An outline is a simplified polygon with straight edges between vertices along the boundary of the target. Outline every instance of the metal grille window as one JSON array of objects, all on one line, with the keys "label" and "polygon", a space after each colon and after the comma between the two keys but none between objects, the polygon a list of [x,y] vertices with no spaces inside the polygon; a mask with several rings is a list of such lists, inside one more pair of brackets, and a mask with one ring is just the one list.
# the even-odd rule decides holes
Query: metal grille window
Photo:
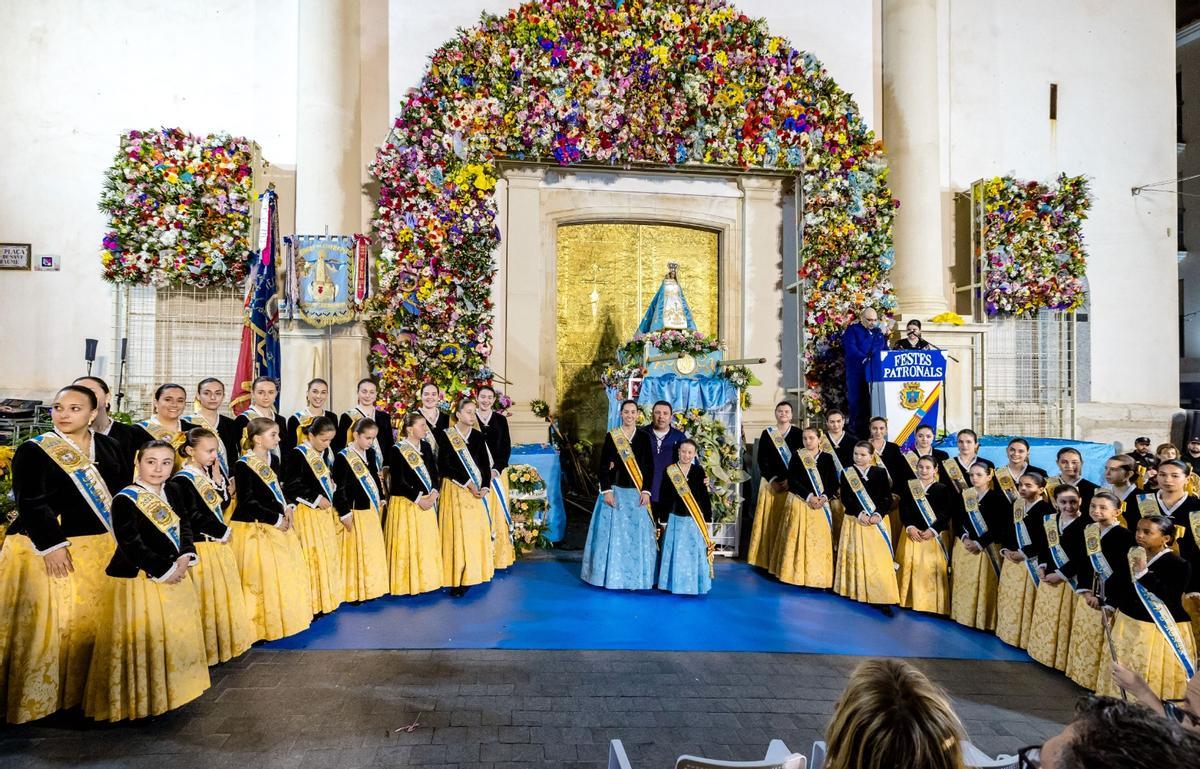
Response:
[{"label": "metal grille window", "polygon": [[120,287],[116,293],[116,334],[114,359],[119,361],[120,338],[128,338],[127,359],[123,388],[126,397],[121,408],[140,418],[150,415],[154,390],[162,383],[171,382],[183,385],[191,396],[200,379],[211,376],[219,378],[226,384],[227,394],[232,395],[234,373],[240,344],[243,295],[239,289],[219,288],[198,289],[189,287],[159,289],[145,286]]}]

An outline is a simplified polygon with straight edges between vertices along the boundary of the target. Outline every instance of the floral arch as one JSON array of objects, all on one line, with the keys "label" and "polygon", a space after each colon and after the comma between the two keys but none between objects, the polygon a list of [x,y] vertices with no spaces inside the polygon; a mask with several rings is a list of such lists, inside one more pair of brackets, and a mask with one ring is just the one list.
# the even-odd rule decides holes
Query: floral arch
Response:
[{"label": "floral arch", "polygon": [[372,322],[371,366],[382,383],[382,399],[396,411],[415,401],[422,382],[432,380],[453,395],[490,380],[491,318],[490,286],[499,234],[495,222],[496,161],[507,158],[543,160],[560,164],[638,164],[803,170],[804,224],[800,276],[806,283],[807,403],[810,413],[840,399],[839,334],[864,302],[890,309],[895,301],[887,274],[892,264],[891,229],[896,204],[887,185],[887,169],[881,145],[864,122],[853,99],[832,80],[816,58],[770,32],[764,20],[748,18],[723,0],[545,0],[526,3],[502,16],[487,15],[435,51],[420,85],[409,92],[370,170],[381,186],[374,229],[379,241],[377,314]]}]

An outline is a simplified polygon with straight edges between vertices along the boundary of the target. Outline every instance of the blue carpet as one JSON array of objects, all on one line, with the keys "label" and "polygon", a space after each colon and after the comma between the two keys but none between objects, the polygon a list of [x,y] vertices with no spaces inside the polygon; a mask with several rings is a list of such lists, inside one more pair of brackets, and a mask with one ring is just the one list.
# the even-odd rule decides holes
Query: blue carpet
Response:
[{"label": "blue carpet", "polygon": [[822,654],[1028,661],[1027,655],[986,633],[964,628],[950,621],[899,609],[891,619],[871,608],[828,593],[784,585],[745,564],[718,559],[713,590],[705,597],[674,596],[656,591],[629,593],[595,588],[579,580],[579,562],[544,560],[519,563],[488,584],[472,588],[466,596],[452,599],[446,590],[417,597],[385,597],[355,606],[346,604],[331,614],[317,619],[306,632],[267,644],[265,648],[299,650],[394,649],[526,649],[788,652]]}]

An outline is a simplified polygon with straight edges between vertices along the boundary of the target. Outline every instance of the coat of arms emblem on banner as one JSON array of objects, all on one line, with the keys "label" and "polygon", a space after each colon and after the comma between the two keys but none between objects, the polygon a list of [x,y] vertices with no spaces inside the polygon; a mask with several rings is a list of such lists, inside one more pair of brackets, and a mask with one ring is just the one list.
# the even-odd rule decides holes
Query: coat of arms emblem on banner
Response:
[{"label": "coat of arms emblem on banner", "polygon": [[899,394],[900,405],[905,409],[914,411],[920,408],[925,396],[919,382],[905,382]]}]

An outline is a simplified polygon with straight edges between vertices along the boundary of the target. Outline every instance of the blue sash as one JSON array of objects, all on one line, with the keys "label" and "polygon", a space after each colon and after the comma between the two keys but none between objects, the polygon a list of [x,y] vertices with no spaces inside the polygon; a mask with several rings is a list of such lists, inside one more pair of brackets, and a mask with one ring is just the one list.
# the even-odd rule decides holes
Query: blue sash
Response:
[{"label": "blue sash", "polygon": [[1180,634],[1178,627],[1165,604],[1158,596],[1143,586],[1136,578],[1131,581],[1138,596],[1153,622],[1166,641],[1185,672],[1187,678],[1191,679],[1195,674],[1195,668],[1187,653],[1185,644]]},{"label": "blue sash", "polygon": [[[1033,544],[1024,521],[1025,513],[1024,499],[1018,497],[1013,503],[1013,511],[1014,525],[1019,546],[1023,549]],[[1026,555],[1024,563],[1035,587],[1040,585],[1040,579],[1033,561]]]},{"label": "blue sash", "polygon": [[207,418],[202,414],[196,412],[189,416],[189,421],[194,425],[207,429],[217,437],[218,459],[219,465],[221,469],[223,477],[230,478],[230,468],[226,448],[223,440],[221,439],[216,426],[208,422]]},{"label": "blue sash", "polygon": [[500,506],[509,527],[510,535],[512,534],[512,520],[507,495],[502,487],[498,476],[491,480],[491,488],[495,491]]},{"label": "blue sash", "polygon": [[[825,494],[822,481],[819,474],[815,457],[807,451],[802,451],[800,455],[803,466],[814,490],[818,496],[824,496]],[[823,510],[828,524],[832,531],[832,515],[828,503],[824,503]]]},{"label": "blue sash", "polygon": [[[979,498],[977,490],[973,487],[968,487],[961,492],[966,513],[975,535],[972,539],[976,541],[988,532],[988,528],[979,507]],[[984,553],[993,567],[998,578],[1000,574],[1001,567],[991,546],[982,547]]]},{"label": "blue sash", "polygon": [[767,431],[786,468],[790,464],[792,456],[792,452],[786,443],[783,434],[781,434],[776,426],[769,426]]},{"label": "blue sash", "polygon": [[50,458],[71,480],[80,494],[99,519],[108,532],[112,532],[111,508],[112,496],[104,480],[95,464],[70,442],[54,431],[30,439],[33,443],[43,450]]},{"label": "blue sash", "polygon": [[[936,523],[936,515],[932,510],[927,499],[926,492],[919,479],[910,479],[908,483],[911,495],[928,529],[932,529]],[[949,567],[952,562],[951,556],[939,533],[935,537]]]},{"label": "blue sash", "polygon": [[248,465],[268,488],[281,508],[281,513],[287,509],[287,502],[277,476],[268,463],[265,462],[252,453],[246,453],[237,460]]},{"label": "blue sash", "polygon": [[180,519],[173,509],[158,495],[136,486],[128,486],[117,495],[131,499],[139,510],[162,533],[168,537],[175,547],[177,552],[181,550]]},{"label": "blue sash", "polygon": [[[1044,517],[1043,524],[1047,538],[1048,548],[1056,569],[1061,571],[1069,560],[1069,558],[1061,544],[1058,526],[1058,514],[1049,514]],[[1072,589],[1078,588],[1075,578],[1067,578]]]},{"label": "blue sash", "polygon": [[382,510],[379,491],[367,465],[352,447],[347,447],[338,452],[347,459],[347,463],[367,495],[374,511],[379,514]]},{"label": "blue sash", "polygon": [[[446,428],[445,432],[451,445],[471,480],[481,492],[485,488],[480,471],[469,451],[467,442],[455,427]],[[494,542],[494,532],[488,494],[484,494],[480,501],[483,503],[484,510],[489,522],[489,531],[493,531],[492,538]]]},{"label": "blue sash", "polygon": [[1085,528],[1085,544],[1090,562],[1097,576],[1104,581],[1112,576],[1113,570],[1103,554],[1102,550],[1100,524],[1092,523]]},{"label": "blue sash", "polygon": [[319,482],[326,498],[329,502],[333,503],[334,487],[329,468],[326,464],[323,457],[305,443],[300,443],[296,447],[303,455],[308,465]]},{"label": "blue sash", "polygon": [[[877,515],[874,503],[867,493],[860,472],[856,466],[852,466],[844,471],[848,483],[863,509],[869,515]],[[881,521],[875,525],[883,538],[890,552],[894,558],[894,549],[888,531]]]},{"label": "blue sash", "polygon": [[223,500],[207,476],[190,466],[185,466],[175,475],[184,477],[189,480],[213,516],[224,525],[226,523],[223,513]]},{"label": "blue sash", "polygon": [[396,445],[408,465],[415,473],[424,486],[427,494],[433,492],[433,486],[431,477],[419,451],[406,441],[403,440]]}]

